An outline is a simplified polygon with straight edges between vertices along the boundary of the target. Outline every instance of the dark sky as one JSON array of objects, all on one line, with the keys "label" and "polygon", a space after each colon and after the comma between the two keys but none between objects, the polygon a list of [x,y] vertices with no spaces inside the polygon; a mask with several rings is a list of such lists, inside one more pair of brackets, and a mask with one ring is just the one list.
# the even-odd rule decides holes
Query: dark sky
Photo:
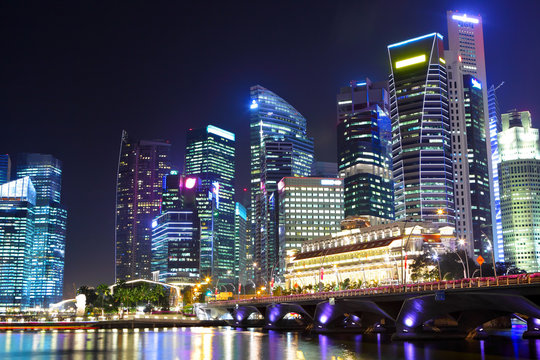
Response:
[{"label": "dark sky", "polygon": [[114,223],[115,177],[121,130],[125,129],[134,137],[168,139],[172,140],[175,165],[181,168],[186,129],[211,123],[237,133],[238,143],[237,184],[239,188],[248,185],[248,118],[249,86],[259,84],[275,92],[296,107],[308,120],[308,131],[315,139],[317,160],[335,161],[335,93],[352,79],[386,79],[388,68],[386,45],[437,30],[446,36],[446,10],[453,9],[483,15],[488,82],[506,82],[499,93],[502,110],[513,108],[531,111],[536,126],[540,125],[539,81],[540,37],[540,3],[534,0],[496,1],[290,1],[209,2],[187,1],[4,1],[0,3],[0,92],[0,153],[33,152],[51,153],[64,162],[63,199],[69,211],[64,288],[67,296],[73,295],[75,286],[114,281]]}]

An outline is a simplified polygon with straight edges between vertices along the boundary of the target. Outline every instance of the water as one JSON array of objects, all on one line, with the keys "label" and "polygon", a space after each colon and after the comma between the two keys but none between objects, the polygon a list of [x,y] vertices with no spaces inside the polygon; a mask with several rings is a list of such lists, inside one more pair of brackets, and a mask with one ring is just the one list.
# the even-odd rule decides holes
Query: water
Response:
[{"label": "water", "polygon": [[408,360],[425,359],[457,359],[461,360],[474,359],[540,359],[540,340],[521,340],[522,330],[499,332],[486,341],[473,341],[391,342],[388,335],[318,335],[308,336],[292,332],[284,333],[253,330],[242,331],[225,328],[186,328],[141,332],[117,332],[109,330],[100,332],[21,332],[17,331],[0,333],[0,359],[173,359],[183,360],[198,359],[304,359],[308,360],[321,359],[404,359]]}]

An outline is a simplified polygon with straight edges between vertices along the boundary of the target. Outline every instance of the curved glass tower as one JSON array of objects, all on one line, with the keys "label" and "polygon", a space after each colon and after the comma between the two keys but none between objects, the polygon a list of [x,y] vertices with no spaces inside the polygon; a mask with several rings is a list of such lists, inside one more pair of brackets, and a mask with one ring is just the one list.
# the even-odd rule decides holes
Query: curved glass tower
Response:
[{"label": "curved glass tower", "polygon": [[255,274],[258,282],[269,283],[274,275],[278,262],[277,205],[277,184],[284,176],[310,176],[314,153],[313,139],[307,136],[306,125],[306,119],[292,106],[283,99],[271,91],[258,85],[250,88],[250,111],[251,185],[251,209],[252,239],[254,243]]}]

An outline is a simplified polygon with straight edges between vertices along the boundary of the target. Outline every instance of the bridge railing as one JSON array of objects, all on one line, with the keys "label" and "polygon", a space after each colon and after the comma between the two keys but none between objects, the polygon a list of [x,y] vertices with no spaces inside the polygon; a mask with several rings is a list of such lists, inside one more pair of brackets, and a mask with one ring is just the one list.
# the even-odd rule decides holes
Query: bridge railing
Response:
[{"label": "bridge railing", "polygon": [[255,296],[249,299],[218,301],[211,301],[208,303],[217,303],[224,306],[246,303],[252,304],[274,302],[279,303],[284,302],[288,302],[316,300],[326,300],[329,298],[345,298],[357,296],[364,296],[416,292],[421,292],[441,290],[470,288],[491,287],[500,287],[527,284],[540,283],[540,273],[512,275],[494,277],[469,278],[445,281],[438,281],[418,283],[410,283],[403,285],[392,285],[358,289],[352,289],[336,291],[286,295],[276,296]]}]

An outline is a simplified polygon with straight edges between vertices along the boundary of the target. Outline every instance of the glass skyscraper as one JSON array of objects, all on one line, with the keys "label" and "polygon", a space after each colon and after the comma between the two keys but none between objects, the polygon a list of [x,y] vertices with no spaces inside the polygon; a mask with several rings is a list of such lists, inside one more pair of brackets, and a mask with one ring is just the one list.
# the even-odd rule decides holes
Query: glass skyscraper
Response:
[{"label": "glass skyscraper", "polygon": [[278,248],[279,240],[276,226],[278,206],[277,184],[284,176],[310,176],[312,167],[314,150],[313,139],[307,136],[306,119],[292,106],[279,96],[264,87],[257,85],[250,88],[250,121],[251,175],[251,234],[254,247],[254,258],[256,278],[259,283],[268,283],[278,265]]},{"label": "glass skyscraper", "polygon": [[29,177],[25,177],[0,185],[0,312],[13,311],[18,311],[30,306],[30,297],[32,261],[34,234],[34,208],[36,201],[36,191]]},{"label": "glass skyscraper", "polygon": [[451,150],[446,68],[443,56],[443,37],[436,32],[387,46],[391,70],[389,81],[392,127],[392,146],[395,207],[395,218],[399,221],[408,220],[432,222],[453,226],[455,222],[453,191],[453,174]]},{"label": "glass skyscraper", "polygon": [[517,267],[530,273],[540,271],[540,139],[538,129],[532,128],[531,116],[528,111],[518,111],[514,110],[509,113],[502,114],[502,130],[498,135],[498,140],[500,156],[499,171],[500,194],[505,262],[513,263]]},{"label": "glass skyscraper", "polygon": [[235,232],[234,228],[235,222],[234,184],[235,170],[235,134],[212,125],[203,128],[190,130],[187,135],[187,140],[185,160],[185,176],[194,176],[200,179],[200,190],[197,196],[197,209],[199,218],[201,222],[201,261],[200,266],[201,276],[211,276],[215,281],[234,280],[235,264],[234,260]]},{"label": "glass skyscraper", "polygon": [[10,156],[7,154],[0,154],[0,184],[6,183],[6,182],[10,181],[11,169],[11,163]]},{"label": "glass skyscraper", "polygon": [[337,96],[337,105],[338,117],[337,130],[338,162],[340,177],[344,178],[344,203],[345,217],[354,216],[361,216],[374,225],[385,223],[394,220],[394,205],[392,173],[391,123],[389,98],[386,82],[373,83],[368,79],[362,82],[351,82],[350,86],[342,88]]},{"label": "glass skyscraper", "polygon": [[246,280],[252,280],[250,275],[247,270],[247,236],[248,235],[247,228],[247,212],[246,208],[236,201],[235,210],[235,269],[234,271],[236,279],[237,289],[239,284],[243,284],[240,286],[246,286]]},{"label": "glass skyscraper", "polygon": [[67,213],[61,202],[62,163],[51,155],[45,154],[21,154],[16,157],[16,178],[30,177],[36,191],[36,203],[33,210],[35,219],[31,266],[29,296],[29,306],[47,308],[50,304],[62,301],[65,252]]},{"label": "glass skyscraper", "polygon": [[170,142],[161,140],[130,140],[125,130],[122,135],[117,177],[116,214],[116,233],[115,276],[116,280],[131,280],[141,278],[151,279],[151,223],[159,215],[162,198],[163,178],[170,170]]}]

